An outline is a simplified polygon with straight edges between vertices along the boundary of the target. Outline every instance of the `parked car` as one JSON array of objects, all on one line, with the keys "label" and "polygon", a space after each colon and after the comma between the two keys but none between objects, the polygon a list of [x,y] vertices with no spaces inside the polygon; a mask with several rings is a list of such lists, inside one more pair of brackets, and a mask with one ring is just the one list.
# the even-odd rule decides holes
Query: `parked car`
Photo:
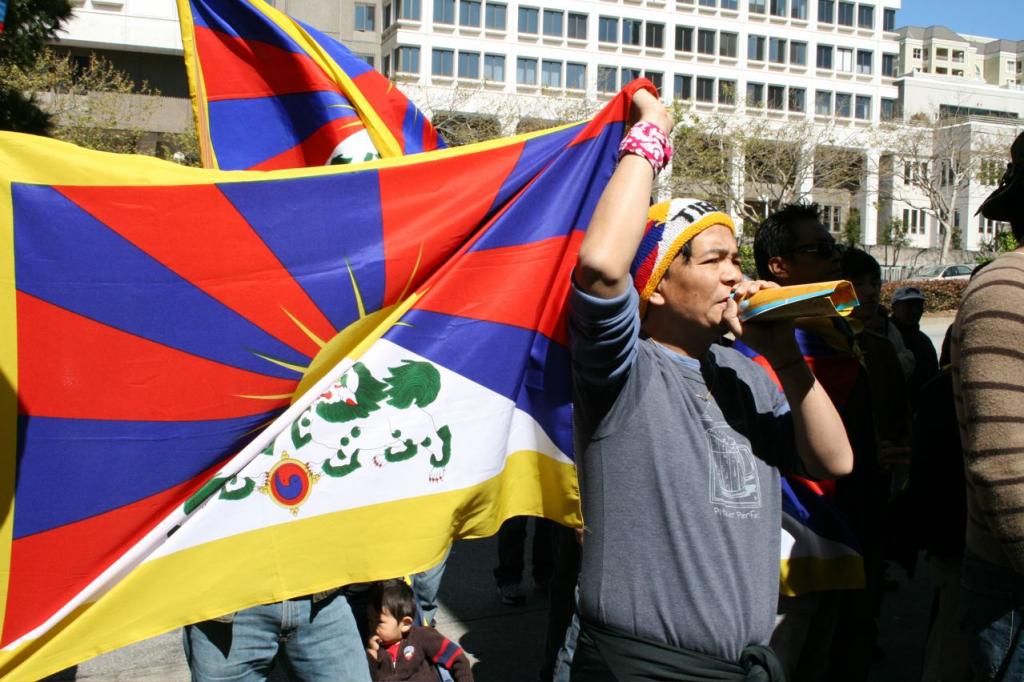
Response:
[{"label": "parked car", "polygon": [[944,265],[926,266],[918,269],[909,279],[927,280],[948,279],[968,279],[975,268],[977,264],[956,264],[952,265]]}]

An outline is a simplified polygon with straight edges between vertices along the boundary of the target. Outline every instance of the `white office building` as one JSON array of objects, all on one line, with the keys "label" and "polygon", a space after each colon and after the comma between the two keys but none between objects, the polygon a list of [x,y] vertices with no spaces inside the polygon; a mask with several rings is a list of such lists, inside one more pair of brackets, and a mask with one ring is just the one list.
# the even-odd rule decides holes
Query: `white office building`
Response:
[{"label": "white office building", "polygon": [[[996,147],[1024,124],[1024,86],[1020,85],[1024,43],[962,35],[942,27],[895,29],[900,0],[402,0],[273,0],[271,4],[335,37],[395,80],[429,116],[441,117],[453,113],[491,119],[493,131],[508,134],[548,121],[579,117],[599,106],[633,78],[647,76],[679,110],[741,126],[752,118],[771,121],[774,132],[784,141],[787,129],[810,123],[826,130],[832,144],[862,153],[863,179],[844,202],[834,200],[835,192],[816,191],[810,171],[804,192],[828,205],[827,224],[838,230],[853,207],[860,213],[864,243],[880,241],[879,227],[893,217],[905,221],[912,247],[934,247],[940,243],[934,205],[904,175],[906,150],[886,149],[902,121],[949,120],[973,143],[984,138],[983,159],[971,161],[986,171],[957,191],[955,219],[963,248],[980,249],[1000,226],[980,223],[972,214],[988,192],[1002,162]],[[74,51],[96,49],[140,79],[145,78],[179,101],[187,95],[173,0],[77,0],[76,16],[60,39]],[[940,144],[916,160],[915,171],[941,173]],[[171,102],[170,113],[184,125],[188,106]]]}]

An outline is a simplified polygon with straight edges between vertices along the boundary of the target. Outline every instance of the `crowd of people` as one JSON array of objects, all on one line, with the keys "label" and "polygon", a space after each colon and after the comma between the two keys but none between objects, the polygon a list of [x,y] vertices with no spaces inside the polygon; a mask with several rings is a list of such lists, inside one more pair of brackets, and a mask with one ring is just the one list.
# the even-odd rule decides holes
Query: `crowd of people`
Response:
[{"label": "crowd of people", "polygon": [[[813,204],[784,205],[761,224],[753,241],[758,280],[743,277],[731,217],[706,201],[678,198],[650,206],[655,179],[670,157],[671,115],[649,91],[634,95],[631,126],[580,247],[568,299],[575,447],[584,521],[581,532],[538,520],[533,548],[532,579],[550,598],[543,680],[866,680],[877,646],[877,620],[888,561],[928,573],[934,596],[922,680],[1024,680],[1024,350],[1024,246],[975,271],[939,357],[919,326],[926,298],[920,287],[903,286],[882,306],[880,265],[868,252],[837,245]],[[472,680],[465,652],[432,627],[443,564],[406,580],[348,587],[243,611],[185,628],[185,651],[195,680],[264,680],[275,660],[302,680]],[[821,570],[780,593],[780,536],[785,531],[784,490],[813,489],[848,533],[859,558],[857,575]],[[740,302],[762,289],[842,279],[853,282],[860,304],[851,317],[769,322],[740,322]],[[987,218],[1009,222],[1019,243],[1024,244],[1024,134],[1014,144],[1006,177],[981,210]],[[501,529],[495,578],[499,599],[507,605],[523,604],[525,519],[514,519]]]}]

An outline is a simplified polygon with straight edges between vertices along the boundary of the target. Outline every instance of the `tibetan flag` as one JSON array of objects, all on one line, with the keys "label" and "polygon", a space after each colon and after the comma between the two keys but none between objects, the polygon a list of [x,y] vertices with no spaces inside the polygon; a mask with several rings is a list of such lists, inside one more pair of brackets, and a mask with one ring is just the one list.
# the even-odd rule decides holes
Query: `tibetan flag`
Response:
[{"label": "tibetan flag", "polygon": [[614,168],[633,83],[590,122],[469,146],[362,164],[256,173],[187,168],[155,159],[87,151],[54,140],[0,133],[0,393],[3,523],[0,527],[0,679],[34,679],[111,649],[199,620],[348,583],[403,575],[435,565],[455,538],[488,536],[512,515],[536,515],[577,527],[581,523],[572,453],[569,362],[563,311],[572,264],[584,229]]},{"label": "tibetan flag", "polygon": [[204,167],[228,170],[272,170],[330,164],[355,163],[433,150],[445,146],[426,117],[387,79],[338,42],[302,22],[294,20],[262,0],[177,0],[186,65]]},{"label": "tibetan flag", "polygon": [[[847,518],[834,502],[835,483],[831,481],[816,482],[790,475],[782,479],[782,537],[780,561],[780,595],[793,596],[823,590],[860,589],[865,586],[864,564],[860,543]],[[839,318],[822,317],[802,320],[796,330],[796,339],[806,362],[841,414],[858,381],[863,379],[863,369],[852,346],[852,337],[844,332],[846,323]],[[733,346],[763,367],[778,385],[778,379],[767,360],[738,340]]]},{"label": "tibetan flag", "polygon": [[0,0],[0,33],[4,30],[5,23],[5,19],[7,8],[7,0]]}]

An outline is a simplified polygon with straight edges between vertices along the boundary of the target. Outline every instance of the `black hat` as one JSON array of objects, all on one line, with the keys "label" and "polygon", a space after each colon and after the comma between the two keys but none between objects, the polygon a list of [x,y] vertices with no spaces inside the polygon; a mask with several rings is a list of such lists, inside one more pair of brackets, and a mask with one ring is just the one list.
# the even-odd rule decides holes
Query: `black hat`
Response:
[{"label": "black hat", "polygon": [[999,185],[986,199],[978,210],[985,218],[998,221],[1011,221],[1020,222],[1024,221],[1024,133],[1020,133],[1010,148],[1011,162],[1007,164],[1007,168]]}]

